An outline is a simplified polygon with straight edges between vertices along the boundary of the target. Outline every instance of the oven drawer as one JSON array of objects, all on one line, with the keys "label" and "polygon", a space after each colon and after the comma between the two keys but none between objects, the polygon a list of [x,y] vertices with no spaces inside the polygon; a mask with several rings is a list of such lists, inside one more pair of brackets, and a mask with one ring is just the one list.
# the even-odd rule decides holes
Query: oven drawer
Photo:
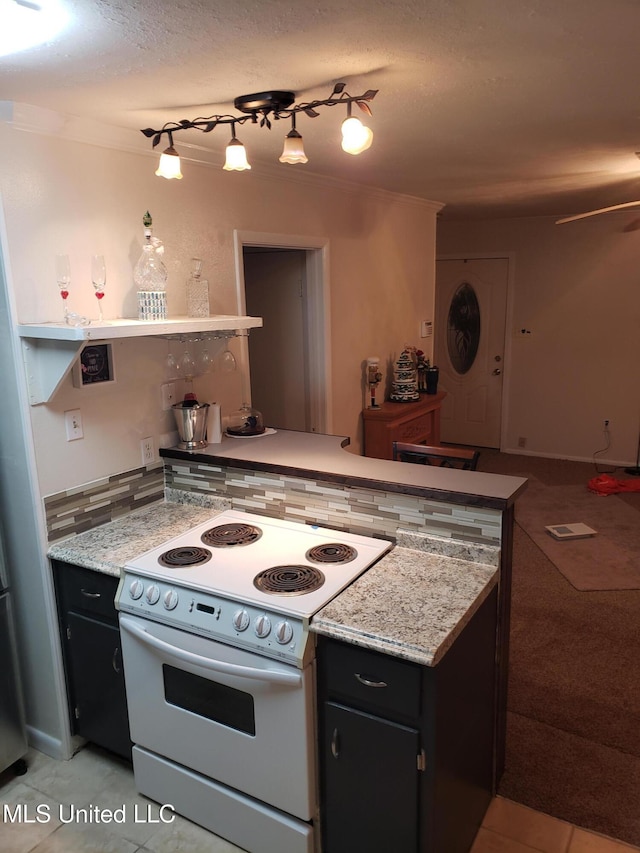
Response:
[{"label": "oven drawer", "polygon": [[[178,813],[244,849],[268,853],[315,853],[313,825],[296,819],[278,811],[269,809],[239,792],[220,785],[208,778],[138,747],[133,748],[133,766],[137,788],[141,793],[161,804],[170,803]],[[226,844],[198,849],[229,849]]]},{"label": "oven drawer", "polygon": [[320,669],[324,690],[330,697],[337,697],[376,712],[399,715],[406,718],[417,718],[420,714],[421,668],[415,664],[352,645],[326,640],[320,644],[319,653]]}]

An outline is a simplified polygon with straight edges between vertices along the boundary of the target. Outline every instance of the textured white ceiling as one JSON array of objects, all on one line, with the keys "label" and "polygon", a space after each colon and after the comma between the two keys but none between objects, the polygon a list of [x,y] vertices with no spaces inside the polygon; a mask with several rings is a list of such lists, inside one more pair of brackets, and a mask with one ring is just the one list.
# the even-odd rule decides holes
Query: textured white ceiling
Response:
[{"label": "textured white ceiling", "polygon": [[[0,59],[0,99],[27,103],[128,128],[160,127],[165,121],[232,112],[235,96],[272,89],[295,90],[298,100],[327,97],[335,81],[344,80],[351,95],[379,88],[372,106],[373,147],[357,158],[343,153],[338,144],[343,108],[325,109],[317,119],[298,119],[310,163],[281,169],[303,169],[446,203],[445,217],[566,214],[640,198],[640,101],[636,87],[640,78],[640,3],[634,0],[340,0],[188,0],[63,0],[71,15],[70,26],[51,43]],[[238,133],[253,160],[276,163],[287,127],[276,124],[271,131],[246,124]],[[174,140],[179,150],[181,139],[222,152],[229,136],[225,127],[206,135],[193,131]]]}]

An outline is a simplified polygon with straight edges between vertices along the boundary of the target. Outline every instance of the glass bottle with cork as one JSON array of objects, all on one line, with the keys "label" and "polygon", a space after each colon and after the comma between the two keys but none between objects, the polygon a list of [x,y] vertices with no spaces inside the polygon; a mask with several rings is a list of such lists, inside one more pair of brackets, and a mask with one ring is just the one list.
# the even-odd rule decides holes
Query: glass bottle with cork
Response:
[{"label": "glass bottle with cork", "polygon": [[166,286],[167,271],[162,259],[164,247],[161,241],[153,235],[152,218],[148,210],[143,217],[144,237],[142,253],[134,269],[134,280],[137,287],[138,320],[167,320]]}]

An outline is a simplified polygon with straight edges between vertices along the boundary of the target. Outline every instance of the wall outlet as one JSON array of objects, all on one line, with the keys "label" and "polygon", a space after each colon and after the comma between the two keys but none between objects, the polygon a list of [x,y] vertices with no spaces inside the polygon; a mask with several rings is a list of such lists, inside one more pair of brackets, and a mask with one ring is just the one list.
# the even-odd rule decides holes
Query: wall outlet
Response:
[{"label": "wall outlet", "polygon": [[525,448],[526,446],[527,438],[522,436],[518,438],[518,441],[517,446],[520,448]]},{"label": "wall outlet", "polygon": [[79,409],[64,412],[67,441],[71,441],[81,439],[83,438],[83,429],[81,413]]},{"label": "wall outlet", "polygon": [[422,338],[431,337],[433,334],[433,322],[429,320],[423,320],[420,324],[420,337]]},{"label": "wall outlet", "polygon": [[142,438],[140,445],[142,461],[143,465],[147,465],[153,463],[155,460],[155,454],[154,441],[152,437]]},{"label": "wall outlet", "polygon": [[161,392],[162,410],[165,411],[171,409],[172,405],[176,403],[176,390],[175,383],[171,382],[160,385]]}]

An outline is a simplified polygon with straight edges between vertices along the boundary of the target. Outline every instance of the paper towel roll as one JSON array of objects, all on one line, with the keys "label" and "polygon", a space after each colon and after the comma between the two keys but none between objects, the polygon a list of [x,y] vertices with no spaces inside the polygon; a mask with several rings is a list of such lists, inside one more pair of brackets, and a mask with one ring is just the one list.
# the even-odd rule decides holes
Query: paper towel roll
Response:
[{"label": "paper towel roll", "polygon": [[220,404],[216,403],[210,403],[207,422],[207,444],[218,444],[222,442],[221,411]]}]

